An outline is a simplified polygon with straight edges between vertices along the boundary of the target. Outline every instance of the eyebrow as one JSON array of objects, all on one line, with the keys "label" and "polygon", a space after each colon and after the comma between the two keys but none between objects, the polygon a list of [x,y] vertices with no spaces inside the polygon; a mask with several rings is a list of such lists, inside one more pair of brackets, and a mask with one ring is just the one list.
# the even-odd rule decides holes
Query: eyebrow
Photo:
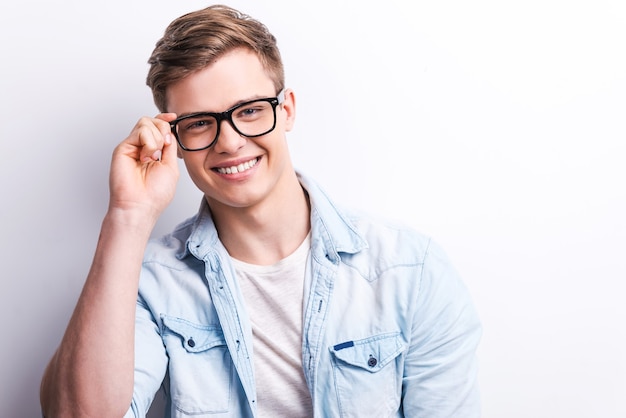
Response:
[{"label": "eyebrow", "polygon": [[263,99],[269,97],[274,97],[272,96],[268,96],[256,94],[244,99],[241,99],[236,102],[225,110],[221,111],[207,111],[207,110],[187,112],[177,114],[177,118],[181,118],[186,117],[192,115],[206,114],[215,113],[220,113],[225,112],[234,108],[241,104],[259,99]]}]

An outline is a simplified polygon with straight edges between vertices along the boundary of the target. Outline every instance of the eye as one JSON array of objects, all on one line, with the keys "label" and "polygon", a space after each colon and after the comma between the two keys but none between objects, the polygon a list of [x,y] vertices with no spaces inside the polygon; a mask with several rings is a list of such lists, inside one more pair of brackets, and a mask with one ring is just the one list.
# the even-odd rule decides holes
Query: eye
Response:
[{"label": "eye", "polygon": [[181,127],[185,132],[204,131],[210,129],[215,123],[215,119],[211,117],[195,117],[184,120]]},{"label": "eye", "polygon": [[244,107],[246,108],[242,108],[238,113],[238,116],[241,117],[248,117],[252,116],[259,111],[257,110],[259,109],[252,107]]},{"label": "eye", "polygon": [[253,119],[257,118],[263,114],[263,112],[267,110],[268,104],[267,102],[260,101],[258,102],[254,102],[246,105],[237,110],[235,117],[238,119]]}]

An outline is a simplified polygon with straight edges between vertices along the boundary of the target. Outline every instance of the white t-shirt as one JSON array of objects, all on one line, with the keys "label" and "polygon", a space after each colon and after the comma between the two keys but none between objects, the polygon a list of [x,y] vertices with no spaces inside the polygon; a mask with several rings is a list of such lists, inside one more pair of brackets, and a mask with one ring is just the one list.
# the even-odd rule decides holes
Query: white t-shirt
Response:
[{"label": "white t-shirt", "polygon": [[296,251],[274,265],[264,266],[255,265],[232,259],[252,324],[254,362],[257,393],[257,407],[261,417],[281,417],[298,418],[313,417],[311,399],[302,369],[303,288],[306,264],[310,251],[310,233]]}]

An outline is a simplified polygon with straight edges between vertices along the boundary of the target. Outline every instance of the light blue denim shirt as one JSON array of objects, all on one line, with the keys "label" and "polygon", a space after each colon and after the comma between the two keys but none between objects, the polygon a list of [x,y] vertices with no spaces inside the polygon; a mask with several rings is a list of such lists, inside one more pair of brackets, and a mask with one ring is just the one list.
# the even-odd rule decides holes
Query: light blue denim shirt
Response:
[{"label": "light blue denim shirt", "polygon": [[[480,416],[476,351],[481,332],[481,326],[467,290],[443,252],[432,241],[408,228],[339,210],[311,180],[300,175],[300,181],[309,194],[311,203],[311,254],[305,280],[302,349],[302,365],[312,399],[316,417],[444,417],[471,418]],[[177,227],[173,233],[148,245],[141,274],[136,323],[135,386],[132,404],[127,417],[144,416],[163,381],[168,395],[170,417],[257,417],[251,325],[229,256],[219,239],[207,206],[204,201],[197,215]]]}]

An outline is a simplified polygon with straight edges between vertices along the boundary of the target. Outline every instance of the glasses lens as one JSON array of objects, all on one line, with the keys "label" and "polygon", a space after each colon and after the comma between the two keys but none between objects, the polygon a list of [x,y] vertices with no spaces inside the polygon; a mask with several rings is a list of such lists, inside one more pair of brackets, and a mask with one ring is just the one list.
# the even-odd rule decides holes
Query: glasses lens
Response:
[{"label": "glasses lens", "polygon": [[176,125],[176,133],[179,140],[185,148],[192,150],[201,149],[207,147],[216,137],[218,124],[215,117],[208,115],[201,115],[187,118],[180,120]]},{"label": "glasses lens", "polygon": [[233,110],[231,117],[233,123],[237,130],[243,135],[252,137],[262,135],[267,133],[273,129],[275,122],[275,114],[273,106],[270,102],[261,100],[245,104]]}]

